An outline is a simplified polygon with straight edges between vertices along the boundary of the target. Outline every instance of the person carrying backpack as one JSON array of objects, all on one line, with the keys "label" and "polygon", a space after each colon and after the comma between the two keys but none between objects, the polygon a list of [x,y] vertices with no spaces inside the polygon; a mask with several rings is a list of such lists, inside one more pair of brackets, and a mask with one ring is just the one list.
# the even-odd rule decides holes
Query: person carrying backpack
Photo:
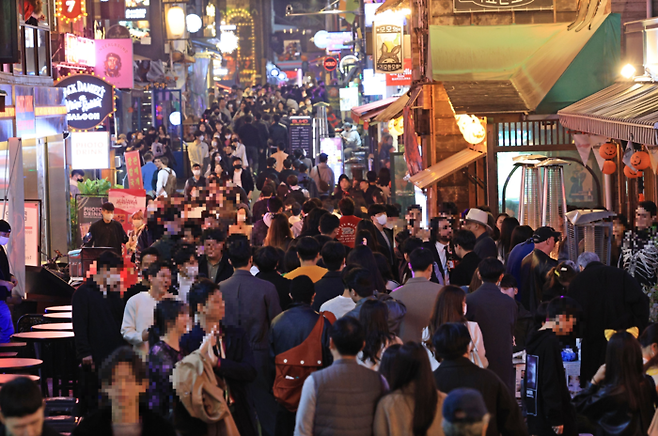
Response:
[{"label": "person carrying backpack", "polygon": [[174,170],[168,167],[169,161],[166,156],[162,156],[155,159],[154,162],[158,169],[154,176],[157,177],[155,185],[156,185],[156,197],[171,197],[176,191],[176,174]]},{"label": "person carrying backpack", "polygon": [[327,318],[310,307],[315,293],[314,285],[311,279],[306,275],[293,278],[290,287],[290,295],[292,302],[288,309],[273,319],[270,331],[270,354],[274,359],[276,373],[273,385],[273,392],[278,404],[275,434],[293,434],[295,426],[296,412],[299,405],[303,383],[310,374],[331,364],[333,360],[329,347],[329,329],[334,318],[332,314],[326,312]]}]

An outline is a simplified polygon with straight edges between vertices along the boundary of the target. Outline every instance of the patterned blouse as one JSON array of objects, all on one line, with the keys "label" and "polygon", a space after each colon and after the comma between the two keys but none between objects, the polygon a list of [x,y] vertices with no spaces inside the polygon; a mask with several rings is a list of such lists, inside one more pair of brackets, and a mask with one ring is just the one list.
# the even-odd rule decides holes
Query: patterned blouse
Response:
[{"label": "patterned blouse", "polygon": [[148,396],[149,408],[159,414],[170,422],[173,422],[173,413],[177,400],[171,379],[174,367],[177,362],[183,359],[184,355],[179,350],[175,350],[163,341],[158,341],[150,350],[148,363],[149,369],[149,385]]}]

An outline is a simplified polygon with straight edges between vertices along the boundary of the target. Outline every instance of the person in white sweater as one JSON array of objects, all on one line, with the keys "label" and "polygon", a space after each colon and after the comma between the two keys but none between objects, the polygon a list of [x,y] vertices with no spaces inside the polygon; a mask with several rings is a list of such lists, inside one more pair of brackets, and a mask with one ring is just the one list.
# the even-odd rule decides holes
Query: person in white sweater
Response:
[{"label": "person in white sweater", "polygon": [[150,289],[135,295],[129,299],[125,307],[121,329],[121,333],[124,339],[145,359],[148,354],[148,333],[149,329],[153,324],[155,305],[161,300],[166,297],[171,284],[171,272],[169,266],[161,262],[154,262],[144,273],[144,278],[150,282]]}]

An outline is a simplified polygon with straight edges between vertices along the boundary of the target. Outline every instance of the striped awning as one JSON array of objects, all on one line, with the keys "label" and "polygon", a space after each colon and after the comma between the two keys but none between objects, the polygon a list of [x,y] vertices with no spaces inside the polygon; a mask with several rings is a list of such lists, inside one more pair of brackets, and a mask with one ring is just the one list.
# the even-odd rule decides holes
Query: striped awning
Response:
[{"label": "striped awning", "polygon": [[652,83],[619,82],[565,108],[558,112],[560,123],[567,128],[571,130],[590,133],[616,139],[630,141],[646,145],[658,146],[658,84]]}]

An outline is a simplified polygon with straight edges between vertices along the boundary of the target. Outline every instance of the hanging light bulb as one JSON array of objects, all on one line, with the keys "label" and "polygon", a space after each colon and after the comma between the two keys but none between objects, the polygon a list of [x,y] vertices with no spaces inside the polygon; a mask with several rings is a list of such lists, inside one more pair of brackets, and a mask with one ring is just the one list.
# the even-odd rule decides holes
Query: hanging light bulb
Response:
[{"label": "hanging light bulb", "polygon": [[474,145],[479,144],[486,138],[486,131],[479,119],[473,115],[464,115],[455,115],[457,123],[464,138],[467,142]]},{"label": "hanging light bulb", "polygon": [[179,6],[173,6],[168,10],[167,15],[167,22],[171,39],[178,39],[183,37],[185,32],[185,11]]},{"label": "hanging light bulb", "polygon": [[217,45],[218,49],[223,53],[231,53],[238,48],[238,37],[232,32],[221,32],[220,41]]}]

